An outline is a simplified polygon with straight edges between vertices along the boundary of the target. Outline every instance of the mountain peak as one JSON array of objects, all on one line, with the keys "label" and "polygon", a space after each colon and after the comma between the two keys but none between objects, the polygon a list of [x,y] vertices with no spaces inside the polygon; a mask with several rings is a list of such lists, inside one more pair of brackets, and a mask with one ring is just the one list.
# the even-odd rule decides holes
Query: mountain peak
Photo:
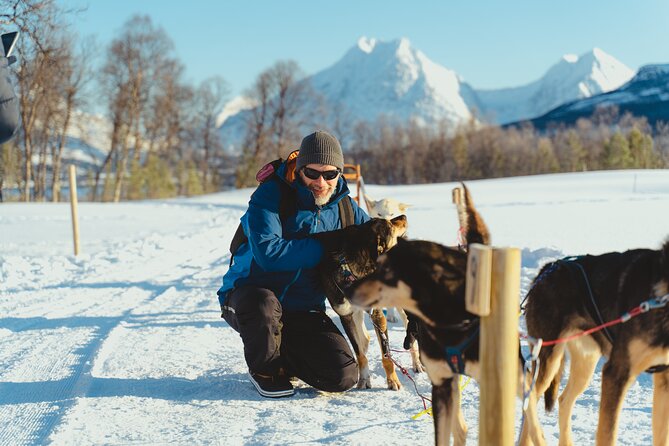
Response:
[{"label": "mountain peak", "polygon": [[566,62],[571,64],[576,63],[579,59],[578,55],[574,54],[566,54],[562,56],[562,60]]},{"label": "mountain peak", "polygon": [[363,36],[358,39],[357,46],[361,51],[368,54],[372,52],[374,49],[376,45],[377,41],[375,38],[369,38],[365,36]]},{"label": "mountain peak", "polygon": [[650,65],[645,65],[640,68],[634,79],[636,81],[663,78],[669,74],[669,64],[648,64]]}]

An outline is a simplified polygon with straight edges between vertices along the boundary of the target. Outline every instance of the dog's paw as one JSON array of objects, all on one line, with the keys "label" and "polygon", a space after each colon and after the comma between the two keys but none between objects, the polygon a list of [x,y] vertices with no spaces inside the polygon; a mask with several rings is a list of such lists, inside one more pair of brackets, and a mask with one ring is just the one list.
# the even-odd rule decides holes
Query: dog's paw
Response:
[{"label": "dog's paw", "polygon": [[397,375],[393,376],[389,376],[387,379],[388,389],[391,390],[397,391],[401,389],[401,384],[397,376]]},{"label": "dog's paw", "polygon": [[412,367],[413,372],[416,373],[416,374],[425,372],[425,369],[422,363],[418,362],[413,364]]},{"label": "dog's paw", "polygon": [[357,384],[357,388],[360,389],[371,389],[372,387],[371,382],[371,378],[369,377],[363,378],[365,377],[360,377],[360,378]]}]

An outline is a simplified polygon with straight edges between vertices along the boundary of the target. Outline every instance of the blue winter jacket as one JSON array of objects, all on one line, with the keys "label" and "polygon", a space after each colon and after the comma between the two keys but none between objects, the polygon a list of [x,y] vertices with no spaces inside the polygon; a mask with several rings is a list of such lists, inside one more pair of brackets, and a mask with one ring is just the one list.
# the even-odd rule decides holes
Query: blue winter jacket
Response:
[{"label": "blue winter jacket", "polygon": [[[341,229],[338,202],[343,199],[349,199],[349,190],[344,177],[339,177],[336,190],[328,204],[321,207],[316,205],[311,191],[298,179],[289,185],[297,195],[297,213],[287,217],[283,223],[279,216],[281,188],[277,181],[269,180],[261,184],[251,196],[248,210],[241,218],[241,224],[248,241],[239,247],[227,272],[223,278],[223,284],[217,293],[222,306],[230,289],[244,285],[253,285],[272,290],[281,303],[284,312],[312,310],[324,310],[326,297],[315,269],[323,254],[321,243],[307,236],[311,234]],[[370,217],[351,200],[354,212],[354,222],[361,225]],[[277,174],[279,178],[284,179],[285,165],[280,165]]]}]

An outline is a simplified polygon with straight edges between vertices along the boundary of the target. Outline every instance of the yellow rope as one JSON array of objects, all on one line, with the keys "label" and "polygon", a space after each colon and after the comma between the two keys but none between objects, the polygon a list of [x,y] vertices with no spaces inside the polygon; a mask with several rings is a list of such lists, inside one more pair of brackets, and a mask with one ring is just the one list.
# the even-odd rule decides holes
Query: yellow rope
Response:
[{"label": "yellow rope", "polygon": [[[461,393],[471,381],[471,377],[462,375],[460,375],[459,382],[460,388]],[[419,412],[411,417],[412,420],[416,420],[426,414],[430,416],[432,416],[432,407],[431,407]]]}]

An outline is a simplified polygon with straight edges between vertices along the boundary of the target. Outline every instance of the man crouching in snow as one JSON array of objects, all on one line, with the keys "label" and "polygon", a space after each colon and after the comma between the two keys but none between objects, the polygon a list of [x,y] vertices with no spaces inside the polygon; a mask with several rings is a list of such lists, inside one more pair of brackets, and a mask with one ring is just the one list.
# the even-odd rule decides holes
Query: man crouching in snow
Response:
[{"label": "man crouching in snow", "polygon": [[[358,366],[345,338],[325,312],[325,294],[316,268],[323,254],[321,243],[307,235],[340,229],[339,200],[351,200],[355,224],[362,224],[370,218],[349,196],[349,189],[341,173],[344,167],[341,146],[335,137],[323,131],[318,131],[303,138],[297,159],[289,159],[277,167],[271,181],[262,182],[251,197],[248,210],[240,220],[246,241],[234,250],[230,268],[223,278],[223,285],[218,292],[223,317],[241,336],[251,381],[263,397],[281,397],[293,395],[294,391],[289,378],[293,376],[320,390],[337,393],[352,388],[358,380]],[[293,205],[290,212],[284,211],[287,200]]]}]

